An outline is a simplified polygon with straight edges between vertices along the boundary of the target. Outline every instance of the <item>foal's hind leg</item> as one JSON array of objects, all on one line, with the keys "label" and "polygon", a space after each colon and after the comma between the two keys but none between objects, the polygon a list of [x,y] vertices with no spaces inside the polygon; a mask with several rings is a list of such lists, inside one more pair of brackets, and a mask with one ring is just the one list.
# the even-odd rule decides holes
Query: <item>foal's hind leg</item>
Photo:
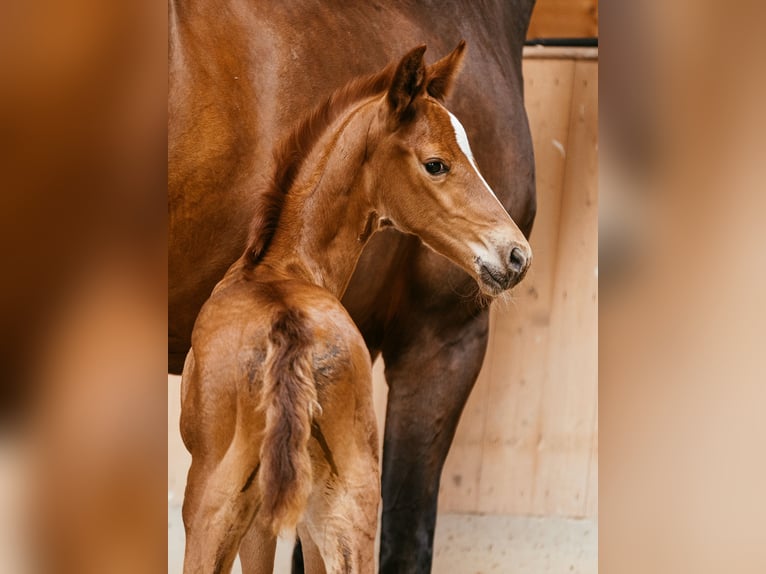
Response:
[{"label": "foal's hind leg", "polygon": [[[314,542],[305,523],[301,523],[298,528],[297,533],[300,539],[300,543],[299,547],[302,553],[301,558],[301,568],[300,572],[304,572],[308,574],[326,574],[326,570],[320,549]],[[295,563],[293,560],[293,571],[295,574]]]},{"label": "foal's hind leg", "polygon": [[243,574],[272,574],[274,567],[274,560],[276,549],[276,537],[271,533],[271,529],[260,524],[257,515],[243,538],[240,546],[239,555]]},{"label": "foal's hind leg", "polygon": [[186,546],[184,564],[184,574],[205,574],[230,572],[243,536],[247,531],[257,511],[257,455],[252,441],[235,439],[222,460],[209,471],[200,461],[192,461],[183,510],[186,532]]},{"label": "foal's hind leg", "polygon": [[357,411],[354,421],[347,425],[338,425],[334,439],[328,436],[329,450],[334,453],[334,469],[328,469],[315,479],[314,490],[309,500],[304,526],[307,532],[299,531],[304,549],[306,573],[323,572],[318,569],[312,570],[311,552],[306,553],[309,537],[318,550],[328,574],[344,573],[373,574],[375,569],[374,549],[380,496],[380,484],[374,414],[370,403],[368,413]]},{"label": "foal's hind leg", "polygon": [[[348,480],[337,483],[323,492],[316,495],[309,505],[306,527],[321,556],[328,574],[354,573],[365,574],[373,574],[375,565],[374,549],[379,495],[380,489],[377,468],[377,460],[367,460],[370,470],[364,475],[349,476]],[[305,559],[306,574],[312,574],[316,571],[310,566],[313,561]],[[306,557],[306,536],[302,540]]]}]

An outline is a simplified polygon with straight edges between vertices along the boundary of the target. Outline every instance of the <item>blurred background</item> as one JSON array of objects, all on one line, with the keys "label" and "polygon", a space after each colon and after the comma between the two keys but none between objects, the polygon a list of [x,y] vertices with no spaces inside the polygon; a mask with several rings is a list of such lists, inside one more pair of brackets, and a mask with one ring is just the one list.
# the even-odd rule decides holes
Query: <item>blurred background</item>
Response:
[{"label": "blurred background", "polygon": [[[766,377],[763,364],[766,317],[766,239],[761,218],[766,209],[764,4],[758,1],[650,0],[641,3],[615,1],[598,10],[598,395],[592,381],[554,364],[553,373],[535,374],[536,390],[505,386],[504,368],[531,373],[537,354],[550,353],[556,337],[594,336],[581,307],[564,305],[561,279],[575,273],[569,231],[592,212],[583,206],[588,196],[566,194],[574,137],[593,142],[594,135],[578,125],[582,81],[595,61],[556,57],[558,72],[542,71],[552,63],[525,61],[528,103],[539,161],[550,153],[563,180],[555,225],[536,227],[532,241],[549,241],[554,267],[522,284],[517,308],[535,307],[531,286],[551,302],[550,325],[537,325],[542,342],[506,363],[497,359],[515,326],[497,309],[493,318],[493,363],[487,363],[452,450],[482,445],[481,455],[461,469],[453,453],[445,470],[441,509],[454,510],[458,500],[484,509],[493,476],[510,475],[509,495],[498,502],[511,512],[547,512],[598,520],[599,564],[602,572],[766,572],[765,496],[766,470]],[[166,316],[165,191],[167,10],[158,3],[31,0],[0,6],[0,249],[7,268],[1,284],[2,432],[0,439],[0,559],[6,572],[150,572],[167,570],[167,517],[162,502],[167,490]],[[549,436],[578,437],[559,452],[545,440],[539,467],[504,466],[511,455],[528,462],[536,447],[517,425],[527,415]],[[522,418],[490,421],[477,430],[472,413],[511,399]],[[534,81],[570,83],[569,103],[535,102]],[[574,388],[584,407],[592,416],[576,416],[566,395]],[[583,340],[571,338],[571,359],[588,361]],[[591,279],[582,274],[580,292],[593,295]],[[560,2],[569,9],[592,3]]]},{"label": "blurred background", "polygon": [[762,2],[650,1],[641,3],[613,2],[601,12],[599,287],[600,568],[605,572],[766,572],[766,532],[761,524],[766,511],[766,421],[761,407],[766,403],[766,371],[763,360],[766,326],[766,239],[762,217],[766,203],[766,163],[764,97],[766,52],[762,32],[766,8]]},{"label": "blurred background", "polygon": [[7,572],[149,572],[165,570],[165,498],[166,443],[163,431],[166,415],[166,191],[167,7],[143,0],[125,3],[89,0],[4,2],[0,9],[0,258],[5,266],[0,287],[1,434],[0,445],[0,570]]}]

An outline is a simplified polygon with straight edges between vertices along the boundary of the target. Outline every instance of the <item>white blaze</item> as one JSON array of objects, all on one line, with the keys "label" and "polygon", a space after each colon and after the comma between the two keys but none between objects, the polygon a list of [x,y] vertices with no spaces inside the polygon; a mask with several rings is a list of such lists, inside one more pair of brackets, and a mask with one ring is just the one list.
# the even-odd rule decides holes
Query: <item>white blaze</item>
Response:
[{"label": "white blaze", "polygon": [[480,172],[475,162],[465,129],[455,115],[448,111],[458,145],[469,161],[474,170],[488,191],[497,199],[497,197]]}]

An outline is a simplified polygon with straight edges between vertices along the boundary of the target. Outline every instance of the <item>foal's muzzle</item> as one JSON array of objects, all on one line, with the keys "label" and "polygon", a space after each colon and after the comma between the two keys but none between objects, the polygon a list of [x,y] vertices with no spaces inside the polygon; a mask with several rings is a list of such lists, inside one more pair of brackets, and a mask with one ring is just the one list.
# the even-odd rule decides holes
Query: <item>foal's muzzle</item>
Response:
[{"label": "foal's muzzle", "polygon": [[531,250],[527,247],[518,245],[514,245],[509,249],[509,254],[502,267],[490,262],[479,261],[479,275],[483,284],[484,290],[489,292],[489,294],[496,295],[511,288],[520,282],[524,277],[528,269],[532,259]]}]

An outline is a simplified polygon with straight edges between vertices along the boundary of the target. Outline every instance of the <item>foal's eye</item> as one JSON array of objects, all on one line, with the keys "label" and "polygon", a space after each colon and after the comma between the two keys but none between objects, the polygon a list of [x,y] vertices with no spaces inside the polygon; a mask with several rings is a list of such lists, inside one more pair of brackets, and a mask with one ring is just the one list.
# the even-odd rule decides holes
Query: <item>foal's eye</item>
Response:
[{"label": "foal's eye", "polygon": [[424,165],[429,174],[434,175],[438,175],[446,173],[450,170],[443,162],[437,160],[433,160],[425,163]]}]

